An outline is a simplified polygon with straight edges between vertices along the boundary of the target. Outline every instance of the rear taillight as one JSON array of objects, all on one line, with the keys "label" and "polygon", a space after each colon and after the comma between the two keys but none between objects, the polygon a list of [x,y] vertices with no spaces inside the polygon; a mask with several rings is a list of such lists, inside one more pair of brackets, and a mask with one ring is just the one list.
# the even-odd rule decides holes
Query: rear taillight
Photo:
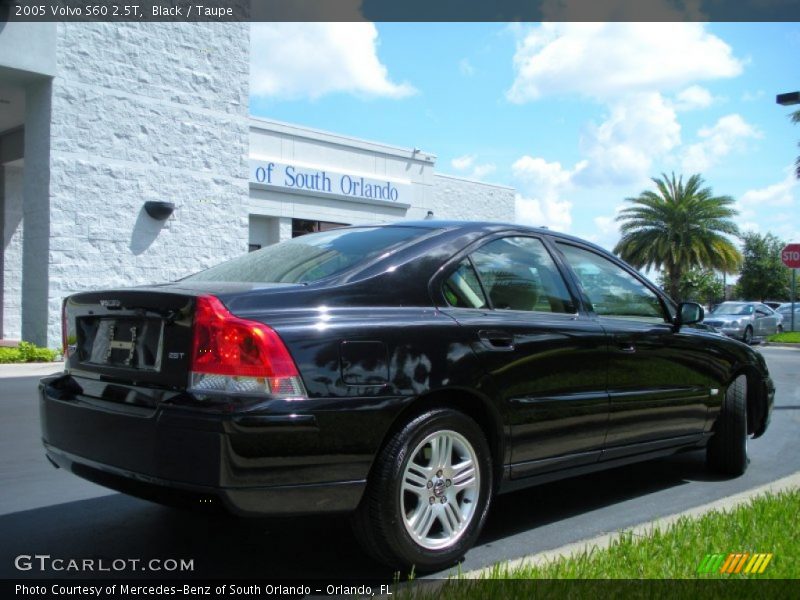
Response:
[{"label": "rear taillight", "polygon": [[190,384],[191,391],[198,393],[222,392],[226,393],[263,394],[283,398],[299,398],[305,396],[305,390],[295,364],[284,344],[275,331],[261,323],[240,318],[231,314],[217,297],[203,296],[197,299],[195,312]]}]

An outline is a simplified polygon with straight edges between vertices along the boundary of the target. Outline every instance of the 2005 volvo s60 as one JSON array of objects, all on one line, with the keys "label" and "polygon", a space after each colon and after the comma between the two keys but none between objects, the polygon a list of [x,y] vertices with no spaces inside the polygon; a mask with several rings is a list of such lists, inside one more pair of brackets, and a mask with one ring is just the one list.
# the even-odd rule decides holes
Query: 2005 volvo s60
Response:
[{"label": "2005 volvo s60", "polygon": [[742,343],[693,326],[704,314],[699,304],[677,305],[629,266],[592,244],[545,230],[498,224],[425,221],[376,226],[357,226],[304,236],[242,256],[171,284],[74,294],[64,301],[65,373],[40,382],[43,440],[51,462],[108,487],[160,501],[182,498],[221,505],[242,516],[350,511],[357,536],[372,554],[392,566],[432,570],[454,563],[476,541],[494,495],[538,483],[706,446],[708,465],[716,471],[737,476],[747,468],[747,438],[765,433],[775,391],[762,356]]}]

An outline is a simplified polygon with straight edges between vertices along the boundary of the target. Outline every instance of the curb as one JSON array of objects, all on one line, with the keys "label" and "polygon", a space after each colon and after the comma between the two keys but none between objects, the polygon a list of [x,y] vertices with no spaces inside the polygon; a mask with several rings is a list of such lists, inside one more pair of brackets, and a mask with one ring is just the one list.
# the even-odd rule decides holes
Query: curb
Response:
[{"label": "curb", "polygon": [[800,349],[800,343],[792,343],[770,342],[762,342],[762,346],[768,347],[783,348]]},{"label": "curb", "polygon": [[60,372],[64,370],[64,362],[33,362],[31,363],[20,363],[0,364],[0,379],[7,378],[40,377]]},{"label": "curb", "polygon": [[[656,528],[664,529],[683,517],[698,517],[712,511],[727,511],[745,503],[755,497],[770,492],[774,493],[800,487],[800,471],[793,474],[780,479],[685,511],[627,528],[565,545],[558,548],[510,560],[502,564],[510,569],[528,565],[540,566],[562,557],[568,557],[592,550],[601,550],[607,548],[622,533],[630,533],[635,536],[646,536]],[[466,579],[475,579],[489,574],[495,566],[489,566],[464,573],[460,576]]]}]

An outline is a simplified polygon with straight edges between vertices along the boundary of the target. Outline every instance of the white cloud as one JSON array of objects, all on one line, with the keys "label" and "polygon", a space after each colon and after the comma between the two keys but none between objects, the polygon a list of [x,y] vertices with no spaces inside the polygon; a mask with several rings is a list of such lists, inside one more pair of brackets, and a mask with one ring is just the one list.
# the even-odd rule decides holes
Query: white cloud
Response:
[{"label": "white cloud", "polygon": [[739,223],[739,227],[742,232],[746,232],[755,233],[760,231],[760,227],[758,223],[751,221]]},{"label": "white cloud", "polygon": [[[738,218],[742,220],[739,227],[753,229],[754,221],[760,217],[768,217],[774,214],[776,208],[794,207],[800,188],[792,167],[787,167],[785,178],[780,182],[761,188],[747,190],[738,200],[736,207],[739,212]],[[784,219],[776,215],[776,222],[788,225],[790,229],[797,229],[797,219]],[[758,230],[757,225],[753,230]]]},{"label": "white cloud", "polygon": [[572,223],[572,202],[563,198],[563,194],[572,188],[572,178],[585,167],[585,163],[580,163],[572,170],[566,169],[558,162],[549,162],[539,157],[523,156],[512,165],[512,173],[522,184],[522,193],[516,195],[516,220],[521,223],[537,226],[544,226],[563,231],[568,230]]},{"label": "white cloud", "polygon": [[703,23],[560,23],[543,23],[529,29],[518,43],[514,59],[515,79],[507,94],[508,100],[518,103],[534,100],[545,95],[577,93],[600,100],[607,100],[642,91],[663,91],[680,89],[697,81],[737,76],[742,70],[742,62],[733,56],[731,48],[719,38],[707,32]]},{"label": "white cloud", "polygon": [[253,95],[288,99],[301,98],[317,98],[327,94],[341,92],[370,97],[404,98],[417,92],[408,82],[396,83],[391,80],[386,67],[377,57],[378,33],[374,24],[361,22],[345,23],[288,23],[252,23],[251,28],[251,75],[250,91]]},{"label": "white cloud", "polygon": [[771,232],[787,242],[800,242],[800,221],[797,217],[797,207],[800,207],[800,182],[795,178],[793,165],[785,168],[785,176],[783,180],[767,186],[746,191],[738,200],[736,207],[739,211],[738,224],[741,230],[756,232]]},{"label": "white cloud", "polygon": [[495,172],[496,170],[496,165],[489,163],[482,164],[476,165],[472,172],[471,171],[470,177],[476,179],[480,179]]},{"label": "white cloud", "polygon": [[[605,105],[608,112],[600,124],[589,123],[581,138],[581,150],[587,164],[575,178],[575,183],[588,186],[603,184],[628,185],[646,184],[656,160],[676,161],[675,152],[681,144],[681,128],[676,111],[706,107],[714,103],[713,95],[697,82],[737,76],[742,71],[743,63],[733,55],[731,47],[718,37],[708,32],[705,24],[696,22],[670,23],[592,23],[550,22],[533,27],[515,26],[510,29],[519,37],[514,59],[515,79],[506,95],[511,102],[521,103],[532,101],[547,95],[576,94],[591,98]],[[709,139],[705,145],[693,151],[693,158],[699,158],[702,150],[709,150],[713,142]],[[633,5],[626,0],[614,0],[619,7],[629,9]],[[713,146],[719,150],[723,146],[716,136]],[[675,93],[671,102],[665,95]],[[572,0],[559,0],[569,6]],[[661,7],[669,10],[669,2]]]},{"label": "white cloud", "polygon": [[463,58],[459,63],[459,70],[461,74],[469,77],[475,74],[475,69],[467,58]]},{"label": "white cloud", "polygon": [[464,156],[457,157],[451,160],[451,166],[455,169],[459,171],[463,171],[469,169],[474,163],[476,156],[474,155],[462,155]]},{"label": "white cloud", "polygon": [[721,117],[713,127],[702,127],[697,134],[701,141],[691,145],[686,149],[682,161],[683,172],[690,173],[702,172],[717,164],[725,157],[736,150],[743,150],[746,146],[746,141],[763,137],[762,133],[756,128],[745,121],[741,115],[735,113]]},{"label": "white cloud", "polygon": [[613,102],[607,119],[598,126],[590,125],[581,142],[581,148],[589,164],[577,176],[576,182],[585,185],[594,185],[603,183],[632,184],[645,182],[650,175],[654,159],[664,156],[680,144],[681,130],[674,108],[657,92],[634,94]]},{"label": "white cloud", "polygon": [[742,95],[741,100],[745,102],[751,102],[762,101],[766,95],[765,90],[761,89],[755,92],[745,91]]},{"label": "white cloud", "polygon": [[515,216],[518,223],[540,227],[544,226],[554,230],[567,231],[571,225],[572,221],[571,213],[572,203],[568,201],[561,201],[556,199],[544,197],[529,198],[516,193],[515,200]]},{"label": "white cloud", "polygon": [[616,218],[625,205],[620,204],[615,207],[614,214],[609,216],[605,215],[595,217],[592,221],[594,225],[594,230],[582,236],[608,250],[611,251],[619,240],[621,236]]},{"label": "white cloud", "polygon": [[712,94],[706,89],[698,85],[693,85],[686,88],[677,94],[675,106],[677,110],[689,110],[705,108],[711,105],[714,101]]},{"label": "white cloud", "polygon": [[455,170],[473,179],[480,179],[492,173],[496,170],[496,166],[492,163],[476,164],[477,155],[472,154],[470,155],[465,155],[452,159],[450,163]]},{"label": "white cloud", "polygon": [[749,190],[743,194],[740,200],[741,207],[766,207],[789,206],[793,204],[795,200],[795,196],[798,189],[798,182],[791,169],[787,169],[787,175],[783,181],[763,188]]}]

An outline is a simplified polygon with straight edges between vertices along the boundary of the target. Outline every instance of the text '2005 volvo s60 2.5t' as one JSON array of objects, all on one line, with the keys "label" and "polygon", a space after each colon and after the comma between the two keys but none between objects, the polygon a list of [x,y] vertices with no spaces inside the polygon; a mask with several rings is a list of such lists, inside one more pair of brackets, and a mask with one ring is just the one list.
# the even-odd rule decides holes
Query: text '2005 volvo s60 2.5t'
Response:
[{"label": "text '2005 volvo s60 2.5t'", "polygon": [[239,257],[174,283],[75,294],[64,300],[65,373],[40,382],[43,440],[50,460],[78,475],[122,491],[160,501],[180,499],[220,505],[239,515],[350,512],[357,536],[372,554],[391,566],[433,570],[456,562],[476,541],[494,495],[541,482],[705,446],[713,470],[735,476],[747,468],[747,438],[765,433],[775,391],[762,356],[742,343],[693,326],[704,317],[701,306],[689,302],[678,306],[629,266],[593,244],[545,230],[498,224],[425,221],[345,228],[307,235]]}]

